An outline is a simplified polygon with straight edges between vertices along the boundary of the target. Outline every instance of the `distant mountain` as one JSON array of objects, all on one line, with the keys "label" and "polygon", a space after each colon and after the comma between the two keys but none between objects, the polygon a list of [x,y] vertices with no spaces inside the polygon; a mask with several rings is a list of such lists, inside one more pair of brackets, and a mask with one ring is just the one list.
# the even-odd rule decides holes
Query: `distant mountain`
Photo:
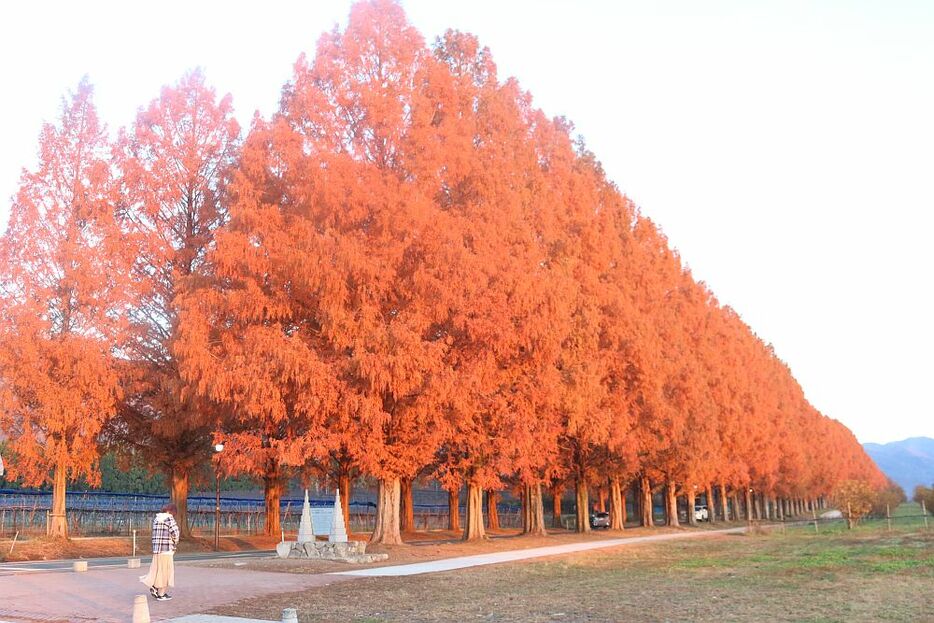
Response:
[{"label": "distant mountain", "polygon": [[915,437],[896,442],[881,444],[870,443],[862,444],[865,450],[883,472],[902,487],[910,500],[916,485],[921,484],[930,487],[934,481],[934,439],[926,437]]}]

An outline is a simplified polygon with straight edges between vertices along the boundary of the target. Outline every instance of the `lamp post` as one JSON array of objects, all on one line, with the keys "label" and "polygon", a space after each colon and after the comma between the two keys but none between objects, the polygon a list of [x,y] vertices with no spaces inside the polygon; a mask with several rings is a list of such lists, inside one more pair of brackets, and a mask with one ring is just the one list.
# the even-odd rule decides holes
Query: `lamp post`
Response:
[{"label": "lamp post", "polygon": [[[219,532],[220,510],[220,499],[219,476],[219,467],[216,460],[215,463],[216,498],[215,511],[214,534],[214,550],[219,552]],[[213,448],[216,455],[224,450],[224,443],[216,443]]]}]

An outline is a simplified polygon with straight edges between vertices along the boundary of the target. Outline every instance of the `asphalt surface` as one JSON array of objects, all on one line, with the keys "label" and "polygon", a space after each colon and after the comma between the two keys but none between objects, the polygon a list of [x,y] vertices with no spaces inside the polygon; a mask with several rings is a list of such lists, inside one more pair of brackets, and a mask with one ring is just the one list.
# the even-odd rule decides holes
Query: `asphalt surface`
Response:
[{"label": "asphalt surface", "polygon": [[[68,572],[72,570],[75,560],[86,560],[90,569],[126,568],[129,556],[116,557],[39,561],[31,561],[7,563],[0,563],[0,576],[34,573]],[[176,562],[194,561],[198,562],[247,558],[263,558],[275,555],[275,550],[256,550],[258,551],[237,552],[176,553],[175,558]],[[144,573],[151,561],[152,555],[140,556],[142,573]]]}]

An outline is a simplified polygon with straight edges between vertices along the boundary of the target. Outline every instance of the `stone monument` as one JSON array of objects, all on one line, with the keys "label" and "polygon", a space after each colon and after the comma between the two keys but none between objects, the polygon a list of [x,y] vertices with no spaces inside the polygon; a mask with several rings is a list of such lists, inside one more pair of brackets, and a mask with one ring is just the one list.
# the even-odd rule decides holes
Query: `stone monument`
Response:
[{"label": "stone monument", "polygon": [[388,559],[388,555],[384,553],[376,554],[366,554],[366,541],[350,541],[347,534],[339,491],[335,492],[335,502],[332,515],[328,541],[324,542],[315,540],[307,489],[305,497],[297,542],[282,542],[277,545],[277,553],[282,558],[297,558],[331,560],[352,563],[369,563]]},{"label": "stone monument", "polygon": [[329,533],[328,541],[334,543],[346,543],[348,539],[344,521],[341,501],[339,489],[335,491],[335,500],[331,526]]},{"label": "stone monument", "polygon": [[316,536],[314,532],[311,515],[311,511],[309,499],[308,490],[306,489],[298,533],[297,542],[300,544],[316,541]]}]

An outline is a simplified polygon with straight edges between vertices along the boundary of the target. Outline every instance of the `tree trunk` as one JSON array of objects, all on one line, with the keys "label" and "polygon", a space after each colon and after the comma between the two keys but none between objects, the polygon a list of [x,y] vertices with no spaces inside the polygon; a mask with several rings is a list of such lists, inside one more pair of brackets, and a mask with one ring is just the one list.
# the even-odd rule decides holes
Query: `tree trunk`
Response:
[{"label": "tree trunk", "polygon": [[735,521],[739,521],[743,518],[740,507],[739,503],[739,499],[737,494],[734,490],[730,495],[730,501],[732,506],[733,512],[733,516]]},{"label": "tree trunk", "polygon": [[631,488],[628,484],[625,488],[621,487],[621,491],[620,508],[622,529],[625,529],[625,526],[628,520],[627,507],[627,495]]},{"label": "tree trunk", "polygon": [[171,488],[171,501],[177,506],[177,512],[174,517],[179,527],[181,538],[191,538],[191,529],[188,521],[187,508],[187,502],[189,491],[189,476],[188,471],[177,467],[172,469],[170,476]]},{"label": "tree trunk", "polygon": [[54,472],[53,493],[52,506],[49,518],[49,535],[54,538],[67,538],[68,534],[67,528],[66,511],[66,468],[60,463],[55,465]]},{"label": "tree trunk", "polygon": [[625,500],[622,494],[619,478],[615,477],[610,479],[610,530],[623,530],[625,522]]},{"label": "tree trunk", "polygon": [[467,501],[466,524],[463,536],[463,540],[470,541],[482,539],[486,538],[483,519],[483,491],[480,486],[469,481],[467,487]]},{"label": "tree trunk", "polygon": [[709,482],[706,487],[706,495],[708,514],[708,522],[712,524],[716,522],[716,505],[714,499],[713,487]]},{"label": "tree trunk", "polygon": [[448,530],[455,531],[461,531],[459,516],[459,488],[448,490],[448,513],[449,517],[448,526]]},{"label": "tree trunk", "polygon": [[752,513],[752,496],[751,492],[747,486],[744,489],[745,502],[744,500],[745,512],[745,517],[747,521],[752,521],[753,518]]},{"label": "tree trunk", "polygon": [[350,524],[350,503],[352,483],[349,471],[342,471],[338,479],[338,486],[340,494],[342,506],[342,511],[344,518],[344,524],[347,532],[351,533]]},{"label": "tree trunk", "polygon": [[599,512],[606,512],[607,504],[607,491],[605,487],[600,487],[598,491],[598,508]]},{"label": "tree trunk", "polygon": [[376,524],[370,540],[371,543],[377,543],[385,545],[402,545],[400,526],[400,491],[401,487],[400,478],[379,479],[378,486]]},{"label": "tree trunk", "polygon": [[415,530],[414,510],[413,501],[413,480],[406,478],[401,480],[400,486],[401,506],[401,532],[411,532]]},{"label": "tree trunk", "polygon": [[582,478],[578,478],[575,483],[576,491],[576,531],[579,533],[589,533],[591,530],[589,518],[589,511],[588,507],[589,503],[588,488],[587,484]]},{"label": "tree trunk", "polygon": [[500,529],[500,525],[497,506],[499,497],[498,492],[493,489],[487,490],[487,514],[488,528],[491,530],[496,530]]},{"label": "tree trunk", "polygon": [[[687,493],[687,516],[689,525],[696,525],[697,523],[695,511],[696,499],[696,492],[693,487],[689,487]],[[708,516],[709,514],[709,508],[708,510]]]},{"label": "tree trunk", "polygon": [[553,513],[552,528],[557,529],[563,528],[562,521],[562,490],[557,487],[552,487],[553,499]]},{"label": "tree trunk", "polygon": [[271,460],[267,465],[267,471],[264,477],[264,492],[266,512],[266,519],[264,529],[264,534],[271,536],[281,536],[280,504],[283,486],[281,470],[278,464],[275,460]]},{"label": "tree trunk", "polygon": [[641,509],[641,525],[645,527],[654,527],[653,508],[653,499],[650,481],[647,476],[642,475],[640,479],[641,499],[640,505]]},{"label": "tree trunk", "polygon": [[727,491],[724,484],[721,481],[720,488],[720,497],[722,509],[722,514],[724,522],[729,522],[730,520]]},{"label": "tree trunk", "polygon": [[679,527],[680,525],[678,517],[676,486],[674,482],[669,480],[666,486],[666,503],[667,525],[673,527]]},{"label": "tree trunk", "polygon": [[527,516],[527,521],[525,526],[524,533],[537,536],[543,536],[547,535],[544,523],[544,514],[541,487],[540,483],[533,485],[528,485],[524,487],[524,496],[526,500]]}]

